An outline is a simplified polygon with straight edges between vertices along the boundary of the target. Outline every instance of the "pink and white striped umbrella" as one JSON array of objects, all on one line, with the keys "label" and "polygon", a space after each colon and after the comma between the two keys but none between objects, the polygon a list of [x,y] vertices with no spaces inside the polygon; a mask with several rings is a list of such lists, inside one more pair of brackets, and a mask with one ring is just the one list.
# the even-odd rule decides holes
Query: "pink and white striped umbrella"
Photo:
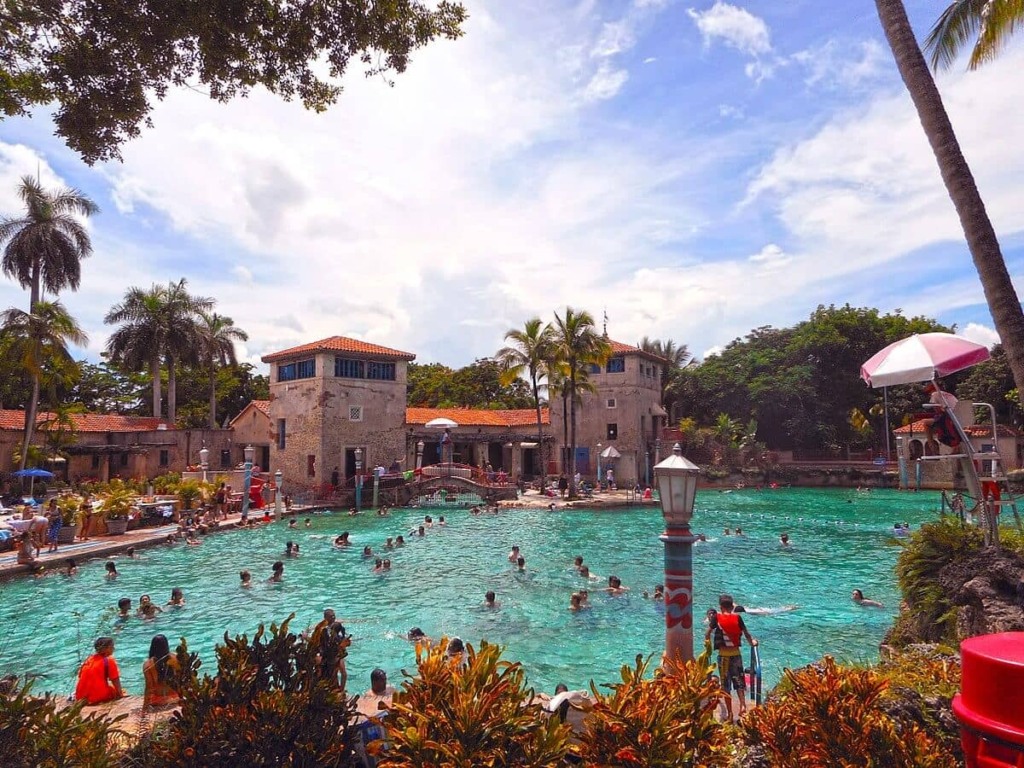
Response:
[{"label": "pink and white striped umbrella", "polygon": [[866,361],[861,368],[861,378],[873,388],[903,384],[919,383],[954,373],[989,359],[990,353],[987,347],[954,334],[934,332],[914,335],[889,345]]}]

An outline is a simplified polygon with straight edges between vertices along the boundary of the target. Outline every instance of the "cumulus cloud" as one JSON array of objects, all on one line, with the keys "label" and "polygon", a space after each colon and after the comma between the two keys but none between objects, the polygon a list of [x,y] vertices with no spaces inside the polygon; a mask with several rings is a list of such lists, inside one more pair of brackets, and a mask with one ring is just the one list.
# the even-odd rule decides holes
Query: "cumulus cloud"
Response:
[{"label": "cumulus cloud", "polygon": [[690,8],[687,13],[694,21],[702,35],[705,45],[709,46],[716,42],[721,42],[748,56],[756,57],[771,53],[770,31],[765,21],[743,8],[718,0],[709,10],[702,11]]},{"label": "cumulus cloud", "polygon": [[583,92],[583,100],[589,102],[610,99],[617,95],[630,76],[627,70],[614,68],[604,62],[587,84]]},{"label": "cumulus cloud", "polygon": [[972,341],[986,346],[990,348],[1001,342],[998,334],[994,329],[978,323],[968,323],[963,329],[959,330],[959,334]]},{"label": "cumulus cloud", "polygon": [[891,54],[876,40],[859,41],[855,44],[845,44],[831,38],[823,44],[797,52],[790,58],[805,69],[805,83],[810,86],[820,85],[829,88],[855,88],[878,79],[891,65]]}]

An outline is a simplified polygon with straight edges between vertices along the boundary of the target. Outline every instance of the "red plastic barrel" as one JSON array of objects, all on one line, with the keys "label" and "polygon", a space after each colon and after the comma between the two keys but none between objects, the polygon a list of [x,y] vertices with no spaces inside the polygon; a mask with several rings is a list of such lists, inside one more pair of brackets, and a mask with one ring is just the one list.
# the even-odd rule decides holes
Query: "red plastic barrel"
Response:
[{"label": "red plastic barrel", "polygon": [[952,704],[954,712],[961,724],[962,741],[967,768],[1024,768],[1024,632],[1011,632],[974,637],[961,642],[962,691],[954,697]]}]

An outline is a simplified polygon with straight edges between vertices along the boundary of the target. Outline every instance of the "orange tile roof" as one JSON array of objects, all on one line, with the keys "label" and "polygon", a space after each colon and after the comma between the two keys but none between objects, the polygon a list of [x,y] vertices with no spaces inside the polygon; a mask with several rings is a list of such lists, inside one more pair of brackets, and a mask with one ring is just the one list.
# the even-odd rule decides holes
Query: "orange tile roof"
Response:
[{"label": "orange tile roof", "polygon": [[[434,408],[410,407],[406,410],[406,425],[422,425],[435,418],[447,418],[453,420],[461,427],[493,426],[504,427],[521,427],[536,426],[536,411],[532,409],[504,410],[471,409],[459,408]],[[550,425],[550,413],[548,408],[541,408],[541,423]]]},{"label": "orange tile roof", "polygon": [[229,426],[233,427],[236,422],[248,411],[250,407],[254,408],[268,417],[270,417],[270,400],[252,400],[230,421]]},{"label": "orange tile roof", "polygon": [[[925,418],[900,427],[894,430],[894,434],[924,434],[927,427],[932,423],[932,418]],[[990,424],[977,424],[963,428],[967,436],[983,438],[991,436],[992,429]],[[1002,437],[1018,437],[1022,434],[1018,429],[1000,423],[997,427],[997,434]]]},{"label": "orange tile roof", "polygon": [[[167,424],[166,420],[153,417],[130,416],[115,414],[90,414],[74,414],[70,417],[74,424],[77,432],[125,432],[156,431],[159,424]],[[25,410],[0,410],[0,430],[23,430],[25,422]],[[51,418],[52,414],[42,411],[37,418],[37,426]]]},{"label": "orange tile roof", "polygon": [[363,357],[381,358],[389,360],[405,360],[410,361],[415,359],[415,354],[389,348],[342,336],[333,336],[328,338],[269,354],[262,357],[262,361],[268,363],[282,360],[305,354],[323,352],[344,352]]},{"label": "orange tile roof", "polygon": [[620,355],[630,354],[642,356],[661,363],[666,363],[667,360],[653,353],[643,350],[638,347],[609,339],[613,354]]}]

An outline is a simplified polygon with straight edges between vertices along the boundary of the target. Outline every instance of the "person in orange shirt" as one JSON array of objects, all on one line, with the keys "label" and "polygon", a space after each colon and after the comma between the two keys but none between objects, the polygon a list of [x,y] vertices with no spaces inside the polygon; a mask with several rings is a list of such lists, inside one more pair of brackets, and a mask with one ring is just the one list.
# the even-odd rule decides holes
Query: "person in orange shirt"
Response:
[{"label": "person in orange shirt", "polygon": [[87,658],[80,670],[75,695],[76,700],[84,700],[89,706],[121,698],[125,695],[120,683],[120,672],[113,656],[114,648],[114,640],[110,637],[100,637],[94,643],[95,653]]}]

